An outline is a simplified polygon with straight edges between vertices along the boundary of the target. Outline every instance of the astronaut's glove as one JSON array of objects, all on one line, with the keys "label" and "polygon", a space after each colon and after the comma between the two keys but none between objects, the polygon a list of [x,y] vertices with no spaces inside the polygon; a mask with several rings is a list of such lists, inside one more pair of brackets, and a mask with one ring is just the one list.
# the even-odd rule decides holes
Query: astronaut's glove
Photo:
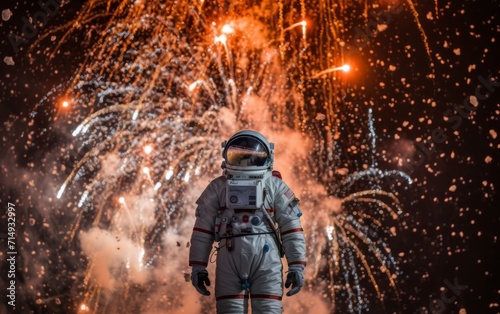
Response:
[{"label": "astronaut's glove", "polygon": [[304,276],[303,271],[305,267],[303,265],[297,264],[299,265],[293,265],[289,266],[289,268],[287,278],[285,283],[285,287],[288,288],[291,286],[293,287],[288,291],[286,295],[290,296],[294,295],[299,292],[304,284]]},{"label": "astronaut's glove", "polygon": [[210,292],[206,289],[205,285],[210,287],[210,281],[208,277],[208,272],[204,266],[198,265],[193,265],[192,268],[191,278],[193,286],[194,286],[199,293],[203,295],[208,296],[210,295]]}]

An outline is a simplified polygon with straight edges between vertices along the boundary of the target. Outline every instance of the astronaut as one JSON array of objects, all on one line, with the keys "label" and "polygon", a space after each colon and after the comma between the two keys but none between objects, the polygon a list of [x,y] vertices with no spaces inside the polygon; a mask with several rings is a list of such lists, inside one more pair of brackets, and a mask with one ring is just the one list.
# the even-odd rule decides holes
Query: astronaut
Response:
[{"label": "astronaut", "polygon": [[192,268],[191,279],[198,292],[206,296],[211,295],[205,286],[211,286],[206,268],[214,242],[218,243],[216,250],[216,271],[215,294],[218,314],[228,313],[232,314],[247,313],[249,298],[251,301],[252,313],[282,313],[283,282],[281,257],[286,256],[288,269],[285,287],[290,289],[286,296],[291,296],[299,292],[304,283],[303,271],[306,265],[306,251],[304,234],[300,221],[302,213],[298,205],[298,200],[288,186],[281,180],[280,175],[273,175],[274,144],[267,141],[264,136],[254,130],[243,130],[233,135],[229,140],[222,143],[223,175],[211,181],[197,201],[196,219],[192,234],[189,258],[189,264]]}]

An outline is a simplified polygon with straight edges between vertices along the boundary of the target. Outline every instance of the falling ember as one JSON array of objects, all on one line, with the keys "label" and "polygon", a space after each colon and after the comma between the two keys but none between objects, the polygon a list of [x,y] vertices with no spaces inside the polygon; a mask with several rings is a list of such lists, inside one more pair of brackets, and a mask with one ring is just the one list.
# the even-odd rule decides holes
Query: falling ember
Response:
[{"label": "falling ember", "polygon": [[346,64],[343,65],[338,67],[334,67],[329,69],[324,70],[314,75],[313,78],[316,78],[329,73],[338,71],[342,71],[346,72],[350,71],[351,68],[350,65]]},{"label": "falling ember", "polygon": [[302,21],[291,25],[288,27],[284,29],[284,31],[288,31],[291,30],[296,27],[301,26],[302,26],[304,32],[304,28],[306,27],[307,23],[306,21]]}]

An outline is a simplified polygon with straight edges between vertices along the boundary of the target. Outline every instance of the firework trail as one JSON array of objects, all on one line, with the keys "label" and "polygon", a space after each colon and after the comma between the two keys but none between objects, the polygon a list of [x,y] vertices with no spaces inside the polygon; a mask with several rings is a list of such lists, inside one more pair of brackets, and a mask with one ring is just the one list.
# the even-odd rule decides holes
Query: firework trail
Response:
[{"label": "firework trail", "polygon": [[[332,312],[345,306],[352,312],[360,312],[371,306],[366,300],[373,291],[382,305],[388,293],[382,291],[380,281],[387,282],[397,297],[397,265],[385,239],[393,234],[402,210],[395,195],[387,191],[386,178],[400,178],[411,184],[411,179],[402,172],[379,170],[375,159],[376,139],[371,110],[367,116],[369,145],[363,145],[368,165],[363,171],[344,160],[346,131],[342,131],[342,99],[345,87],[342,79],[346,39],[341,39],[348,22],[343,16],[354,4],[321,1],[292,3],[268,1],[234,2],[185,1],[148,3],[140,1],[91,1],[84,6],[76,22],[56,28],[52,32],[63,32],[65,38],[82,26],[100,21],[105,26],[88,29],[87,36],[95,41],[85,60],[61,94],[69,110],[60,110],[56,116],[59,130],[66,132],[65,146],[54,163],[69,166],[56,174],[61,183],[54,194],[59,204],[65,204],[72,219],[62,242],[82,252],[78,254],[84,269],[73,269],[72,305],[80,312],[122,312],[126,309],[152,313],[166,307],[172,312],[185,308],[201,312],[201,306],[190,301],[197,297],[185,279],[188,238],[191,231],[194,201],[210,178],[217,176],[220,168],[220,142],[239,129],[256,128],[277,145],[277,165],[303,201],[309,240],[310,267],[307,274],[313,290],[327,292],[327,297],[317,299],[323,310]],[[335,304],[339,293],[347,293],[346,301]],[[308,17],[314,12],[315,27],[309,28]],[[310,92],[316,95],[315,103],[305,99]],[[312,304],[290,304],[303,310]],[[361,140],[350,138],[348,143],[359,145]],[[38,298],[37,304],[48,302],[50,298]],[[290,143],[299,147],[290,152]]]}]

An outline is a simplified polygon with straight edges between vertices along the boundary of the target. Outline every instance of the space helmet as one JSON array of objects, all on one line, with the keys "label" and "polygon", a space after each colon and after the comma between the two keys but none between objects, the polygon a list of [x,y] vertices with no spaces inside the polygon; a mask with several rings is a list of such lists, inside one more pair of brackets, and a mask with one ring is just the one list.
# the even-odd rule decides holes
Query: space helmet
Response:
[{"label": "space helmet", "polygon": [[263,135],[256,131],[252,130],[243,130],[234,134],[229,140],[222,143],[222,153],[223,161],[222,168],[230,172],[247,172],[264,173],[264,172],[273,170],[274,154],[274,144],[269,142]]}]

